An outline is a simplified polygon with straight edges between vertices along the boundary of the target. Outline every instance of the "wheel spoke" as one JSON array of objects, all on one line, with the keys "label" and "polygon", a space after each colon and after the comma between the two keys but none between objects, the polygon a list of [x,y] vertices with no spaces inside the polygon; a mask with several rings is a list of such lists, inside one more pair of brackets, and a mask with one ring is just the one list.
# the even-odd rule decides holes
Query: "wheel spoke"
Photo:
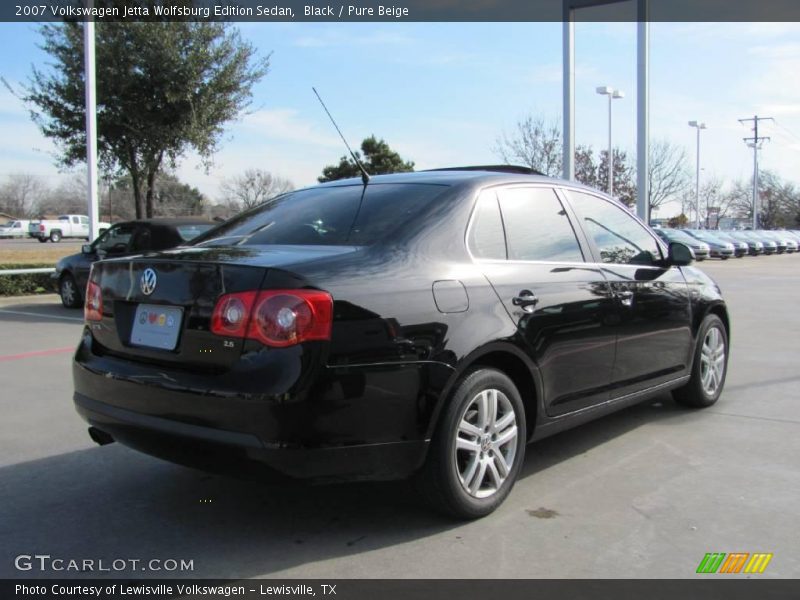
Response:
[{"label": "wheel spoke", "polygon": [[480,450],[480,445],[477,441],[469,440],[459,437],[458,437],[456,441],[456,450],[462,450],[473,453],[478,453]]},{"label": "wheel spoke", "polygon": [[477,427],[464,419],[463,418],[459,426],[459,432],[462,433],[477,437],[481,435],[482,431]]},{"label": "wheel spoke", "polygon": [[490,401],[489,394],[489,390],[485,390],[478,396],[478,408],[477,425],[481,430],[481,434],[489,424],[489,407]]},{"label": "wheel spoke", "polygon": [[517,436],[517,428],[515,424],[514,426],[510,427],[504,431],[500,434],[498,436],[494,443],[495,447],[500,448],[516,440]]},{"label": "wheel spoke", "polygon": [[494,461],[498,468],[499,472],[503,478],[507,477],[510,470],[505,458],[501,451],[498,450],[494,452]]},{"label": "wheel spoke", "polygon": [[486,425],[488,425],[490,432],[494,427],[497,420],[497,390],[489,390],[489,413],[486,419]]},{"label": "wheel spoke", "polygon": [[494,460],[489,460],[487,463],[487,469],[488,473],[494,484],[495,489],[499,489],[504,481],[505,477],[500,474]]},{"label": "wheel spoke", "polygon": [[708,390],[711,378],[712,369],[708,368],[702,373],[701,382],[704,390]]},{"label": "wheel spoke", "polygon": [[470,491],[473,495],[477,494],[484,480],[487,468],[487,463],[485,461],[478,460],[478,467],[476,475],[469,486]]},{"label": "wheel spoke", "polygon": [[478,454],[475,454],[471,459],[461,479],[462,483],[469,488],[471,488],[471,484],[474,477],[476,473],[480,460]]},{"label": "wheel spoke", "polygon": [[495,422],[494,432],[499,432],[504,430],[510,425],[514,423],[516,419],[515,415],[513,411],[509,411],[501,418]]}]

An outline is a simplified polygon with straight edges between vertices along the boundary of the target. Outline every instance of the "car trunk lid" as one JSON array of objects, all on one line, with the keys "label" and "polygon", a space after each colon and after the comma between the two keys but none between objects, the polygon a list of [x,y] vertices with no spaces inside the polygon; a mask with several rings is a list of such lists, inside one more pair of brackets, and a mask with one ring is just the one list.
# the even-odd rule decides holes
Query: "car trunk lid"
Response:
[{"label": "car trunk lid", "polygon": [[103,306],[102,320],[89,322],[98,351],[136,360],[186,368],[226,369],[241,355],[245,342],[239,338],[232,338],[211,333],[211,318],[218,299],[224,294],[272,288],[305,287],[310,284],[292,270],[292,266],[354,251],[353,247],[262,247],[246,247],[184,248],[148,255],[95,263],[91,280],[100,286]]}]

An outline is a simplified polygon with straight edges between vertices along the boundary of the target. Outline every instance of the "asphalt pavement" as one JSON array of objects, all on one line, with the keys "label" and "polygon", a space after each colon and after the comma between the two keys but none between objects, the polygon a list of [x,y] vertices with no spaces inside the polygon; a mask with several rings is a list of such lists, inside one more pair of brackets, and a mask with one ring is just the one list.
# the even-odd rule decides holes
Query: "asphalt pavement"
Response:
[{"label": "asphalt pavement", "polygon": [[[699,411],[680,408],[667,395],[529,446],[521,478],[506,503],[495,514],[474,523],[452,522],[429,512],[406,483],[317,486],[244,482],[176,466],[114,444],[98,448],[72,407],[70,360],[82,327],[81,312],[61,308],[56,296],[0,300],[0,547],[0,577],[124,576],[129,577],[465,578],[474,577],[543,578],[691,578],[706,552],[770,552],[774,557],[761,577],[800,577],[800,321],[797,317],[800,255],[703,262],[699,266],[719,282],[730,306],[732,325],[732,348],[726,389],[715,407]],[[192,561],[193,571],[173,572],[143,570],[139,563],[111,572],[16,570],[14,557],[39,553],[68,560],[163,560]]]}]

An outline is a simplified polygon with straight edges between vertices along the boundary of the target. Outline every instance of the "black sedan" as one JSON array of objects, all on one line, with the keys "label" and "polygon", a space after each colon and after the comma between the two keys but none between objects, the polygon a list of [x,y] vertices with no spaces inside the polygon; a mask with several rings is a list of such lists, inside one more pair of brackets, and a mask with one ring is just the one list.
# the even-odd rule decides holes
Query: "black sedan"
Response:
[{"label": "black sedan", "polygon": [[469,519],[489,514],[507,497],[519,473],[528,443],[670,390],[677,402],[690,407],[709,407],[721,396],[727,370],[729,318],[720,290],[708,276],[691,266],[692,250],[678,242],[666,246],[621,204],[589,188],[539,176],[488,170],[459,169],[377,176],[368,181],[344,180],[287,193],[202,235],[186,248],[95,263],[87,289],[86,324],[73,363],[76,406],[96,443],[118,442],[172,461],[228,473],[254,472],[320,481],[414,479],[422,493],[446,513]]},{"label": "black sedan", "polygon": [[101,235],[91,244],[84,245],[81,253],[68,256],[59,260],[52,276],[56,281],[62,304],[69,308],[78,308],[84,305],[84,293],[87,283],[91,266],[95,261],[105,258],[124,256],[167,249],[183,244],[213,227],[215,223],[207,219],[192,217],[180,218],[157,218],[117,223]]}]

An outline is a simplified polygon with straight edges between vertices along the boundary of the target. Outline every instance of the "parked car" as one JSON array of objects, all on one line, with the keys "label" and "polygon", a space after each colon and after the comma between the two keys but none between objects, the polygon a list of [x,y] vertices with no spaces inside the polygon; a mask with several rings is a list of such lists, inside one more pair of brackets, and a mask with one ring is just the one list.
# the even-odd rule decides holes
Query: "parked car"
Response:
[{"label": "parked car", "polygon": [[56,282],[62,303],[66,308],[77,308],[84,305],[84,293],[92,264],[99,259],[139,254],[172,248],[187,242],[214,226],[214,222],[201,218],[190,217],[188,218],[161,218],[124,222],[113,225],[92,243],[84,245],[81,253],[68,256],[59,260],[52,276]]},{"label": "parked car", "polygon": [[731,243],[734,247],[734,254],[736,258],[741,258],[749,254],[749,244],[730,235],[728,232],[719,230],[713,230],[712,233],[716,238],[722,241]]},{"label": "parked car", "polygon": [[675,242],[679,242],[691,247],[694,252],[697,262],[702,261],[708,258],[710,253],[710,249],[709,245],[690,236],[681,230],[660,228],[655,228],[653,231],[666,243]]},{"label": "parked car", "polygon": [[[60,242],[63,238],[83,238],[88,240],[90,235],[90,225],[89,218],[84,215],[60,215],[57,220],[42,220],[32,221],[28,228],[29,236],[36,238],[43,243],[49,240],[54,243]],[[111,226],[107,223],[101,222],[98,225],[98,232],[101,234]]]},{"label": "parked car", "polygon": [[688,230],[682,230],[690,236],[709,245],[709,253],[711,257],[726,260],[731,257],[735,256],[735,248],[733,243],[724,241],[716,237],[708,230]]},{"label": "parked car", "polygon": [[28,232],[28,228],[30,221],[26,220],[12,220],[0,226],[0,238],[23,238],[27,236]]},{"label": "parked car", "polygon": [[169,460],[229,473],[252,468],[297,478],[328,481],[414,478],[419,490],[444,512],[466,519],[490,514],[508,495],[521,469],[527,443],[671,390],[679,404],[707,407],[719,400],[727,369],[729,317],[718,285],[691,264],[692,250],[679,242],[666,245],[620,203],[594,190],[565,181],[516,173],[462,169],[408,173],[342,180],[290,192],[219,225],[184,247],[143,256],[107,259],[94,264],[87,289],[86,325],[73,360],[74,403],[96,443],[119,442]]},{"label": "parked car", "polygon": [[749,236],[754,239],[761,241],[764,246],[764,254],[770,255],[778,253],[778,243],[771,237],[762,235],[760,231],[749,229],[740,231],[740,234]]},{"label": "parked car", "polygon": [[[729,237],[746,243],[748,247],[748,253],[752,256],[757,256],[765,253],[765,244],[749,232],[737,230],[730,230],[723,232]],[[773,242],[773,246],[776,250],[776,245]],[[771,255],[775,250],[774,250],[770,252]]]},{"label": "parked car", "polygon": [[758,234],[771,239],[777,244],[778,254],[797,252],[797,244],[787,237],[781,234],[781,232],[770,230],[756,230]]},{"label": "parked car", "polygon": [[[787,237],[796,243],[800,248],[800,233],[790,230],[780,230],[786,238]],[[800,251],[799,249],[795,251]]]}]

